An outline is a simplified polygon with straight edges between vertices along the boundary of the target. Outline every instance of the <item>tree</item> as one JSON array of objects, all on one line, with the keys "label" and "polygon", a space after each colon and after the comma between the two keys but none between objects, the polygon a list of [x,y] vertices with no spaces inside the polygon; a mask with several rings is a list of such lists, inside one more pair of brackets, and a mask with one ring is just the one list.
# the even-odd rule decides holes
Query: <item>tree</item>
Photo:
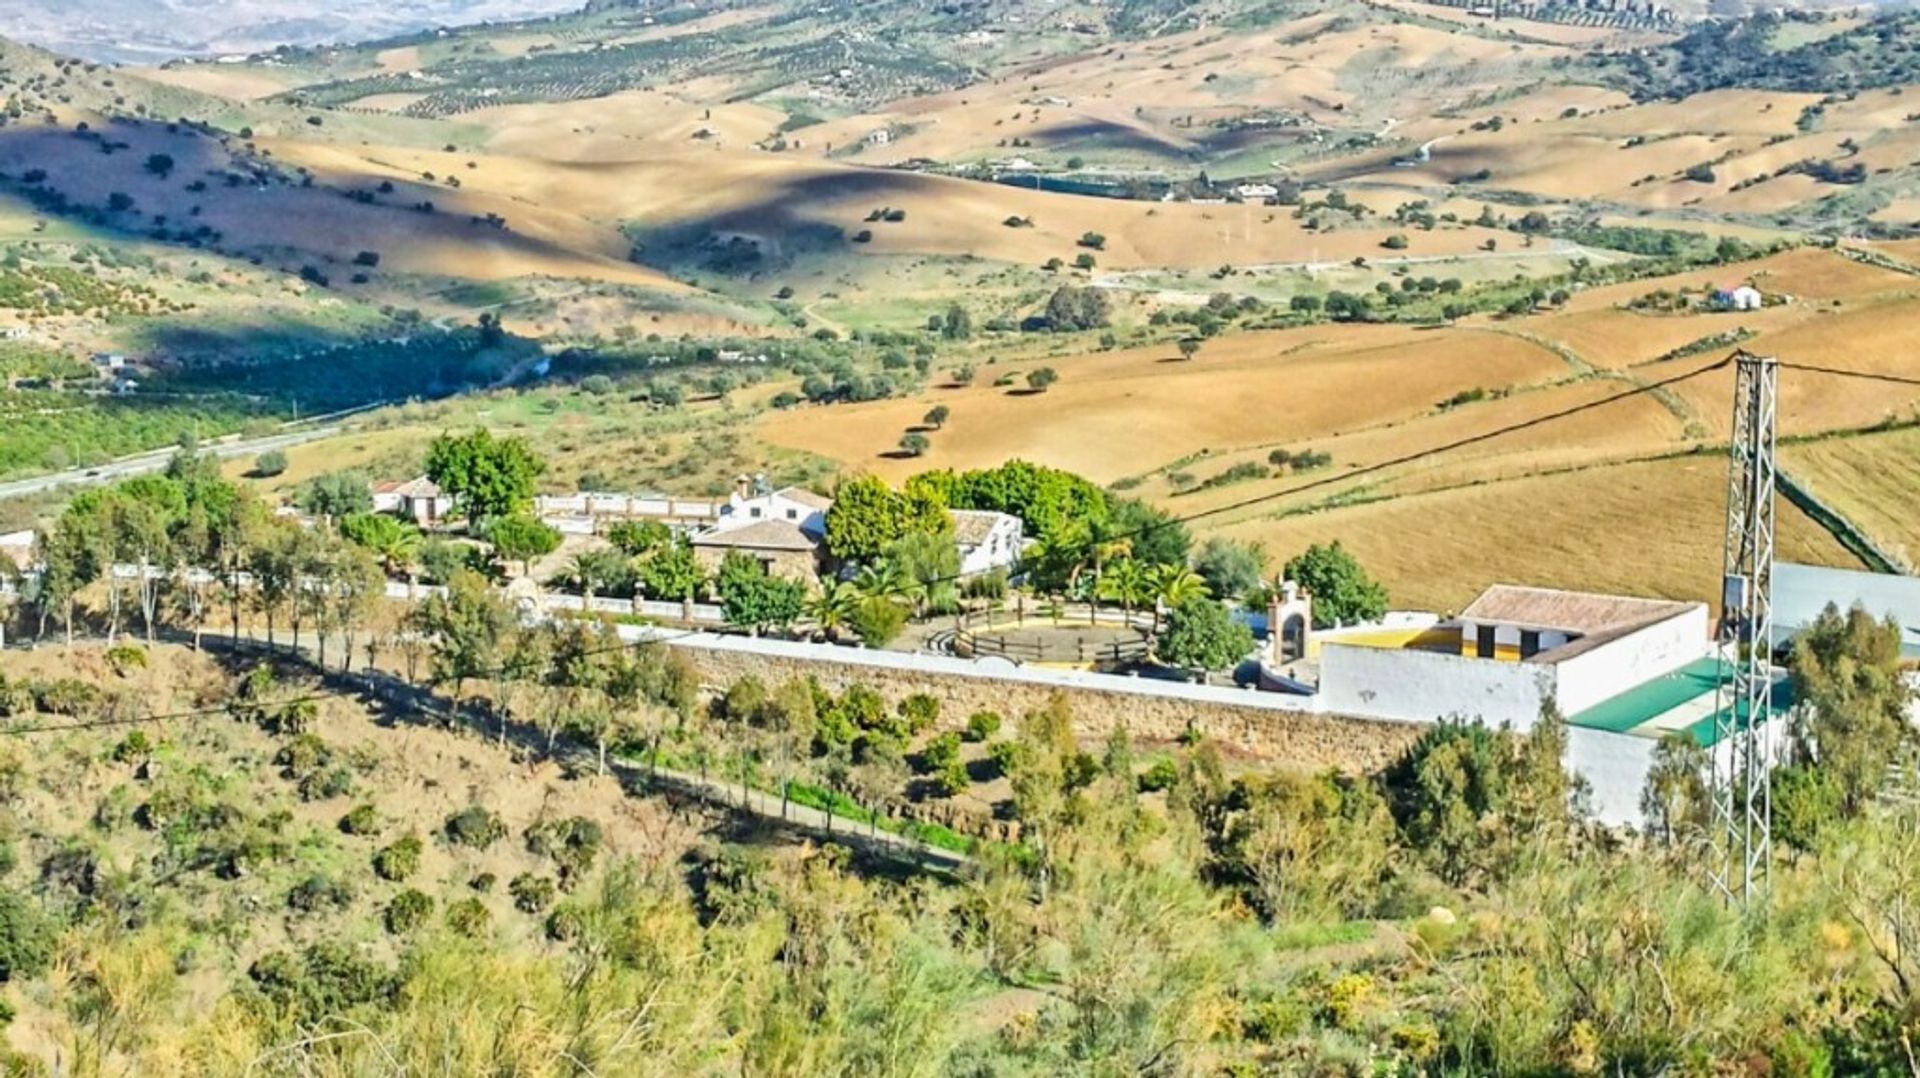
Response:
[{"label": "tree", "polygon": [[419,556],[422,539],[419,529],[410,523],[383,514],[360,513],[341,519],[340,532],[347,540],[366,549],[376,557],[389,575],[412,577]]},{"label": "tree", "polygon": [[432,641],[435,680],[452,682],[455,701],[460,699],[466,680],[487,676],[497,667],[503,643],[507,641],[515,621],[512,610],[480,574],[461,569],[448,581],[445,593],[430,596],[416,608],[410,619],[412,626]]},{"label": "tree", "polygon": [[945,424],[950,417],[951,413],[949,406],[943,404],[932,407],[923,417],[922,423],[938,429],[943,429]]},{"label": "tree", "polygon": [[1399,233],[1394,233],[1386,237],[1381,243],[1382,247],[1391,250],[1404,250],[1408,248],[1409,242],[1406,235]]},{"label": "tree", "polygon": [[662,522],[649,520],[645,521],[619,521],[609,526],[606,533],[607,540],[622,553],[630,557],[641,557],[668,546],[672,542],[673,534],[670,528]]},{"label": "tree", "polygon": [[[1081,331],[1103,328],[1111,324],[1111,299],[1104,289],[1066,285],[1055,290],[1048,299],[1044,315],[1048,328],[1058,332]],[[1091,256],[1083,255],[1082,259],[1091,262]]]},{"label": "tree", "polygon": [[1129,556],[1147,566],[1176,565],[1184,566],[1188,561],[1191,538],[1186,526],[1167,512],[1134,498],[1121,498],[1110,501],[1107,517],[1110,529],[1116,534],[1126,538]]},{"label": "tree", "polygon": [[365,473],[354,469],[319,475],[302,484],[295,495],[295,504],[305,513],[331,521],[338,521],[356,514],[371,514],[374,508],[370,479]]},{"label": "tree", "polygon": [[521,562],[523,575],[531,575],[531,561],[556,551],[562,539],[557,530],[530,516],[517,514],[493,520],[488,528],[487,537],[503,560]]},{"label": "tree", "polygon": [[255,459],[252,472],[255,477],[270,478],[283,474],[288,466],[288,459],[284,451],[277,449],[272,449],[259,454]]},{"label": "tree", "polygon": [[909,431],[901,436],[899,443],[899,451],[909,457],[920,457],[927,452],[931,444],[927,436],[919,431]]},{"label": "tree", "polygon": [[1107,238],[1099,233],[1090,231],[1083,234],[1077,241],[1077,245],[1094,250],[1103,250]]},{"label": "tree", "polygon": [[966,340],[973,335],[973,324],[971,315],[966,308],[956,303],[951,305],[939,322],[939,331],[946,340]]},{"label": "tree", "polygon": [[806,585],[800,581],[774,576],[757,560],[739,551],[728,552],[716,576],[716,587],[727,624],[759,633],[770,627],[787,627],[800,618],[806,607]]},{"label": "tree", "polygon": [[150,173],[162,179],[168,178],[175,167],[175,161],[173,157],[165,153],[156,152],[149,155],[146,159],[144,167]]},{"label": "tree", "polygon": [[707,574],[689,544],[684,540],[678,540],[640,560],[637,566],[637,576],[646,595],[652,599],[688,602],[693,599],[707,579]]},{"label": "tree", "polygon": [[1709,764],[1707,753],[1690,733],[1671,732],[1655,747],[1641,799],[1641,809],[1646,820],[1648,835],[1668,847],[1685,851],[1695,849],[1705,840],[1711,820],[1711,806],[1706,785],[1706,774]]},{"label": "tree", "polygon": [[1161,660],[1176,666],[1201,670],[1217,670],[1233,666],[1254,650],[1254,640],[1250,629],[1234,619],[1224,604],[1206,598],[1190,598],[1173,607],[1167,616],[1165,628],[1156,642],[1155,651]]},{"label": "tree", "polygon": [[1184,360],[1192,360],[1202,346],[1201,338],[1194,337],[1183,337],[1177,343],[1178,348]]},{"label": "tree", "polygon": [[1805,704],[1806,718],[1795,739],[1800,760],[1815,763],[1835,782],[1844,815],[1858,815],[1882,786],[1889,765],[1915,738],[1905,716],[1911,695],[1901,674],[1900,625],[1893,619],[1877,620],[1859,605],[1843,614],[1831,603],[1812,624],[1795,639],[1789,665],[1797,698]]},{"label": "tree", "polygon": [[1328,545],[1315,544],[1286,564],[1283,577],[1299,584],[1312,596],[1314,627],[1319,628],[1377,620],[1386,613],[1388,599],[1385,588],[1371,578],[1338,540]]},{"label": "tree", "polygon": [[937,493],[924,485],[914,486],[904,493],[893,490],[884,481],[872,476],[861,476],[841,483],[825,519],[825,544],[830,555],[843,562],[865,562],[877,558],[887,546],[909,532],[919,530],[951,536],[953,528],[952,518]]},{"label": "tree", "polygon": [[510,516],[531,506],[535,480],[545,468],[544,462],[518,437],[497,439],[484,428],[463,436],[443,434],[432,442],[427,457],[427,475],[471,520]]},{"label": "tree", "polygon": [[1206,540],[1195,557],[1194,568],[1207,583],[1212,593],[1225,598],[1239,598],[1258,590],[1262,581],[1266,561],[1265,552],[1258,544],[1233,540],[1217,536]]},{"label": "tree", "polygon": [[819,629],[830,640],[837,640],[841,628],[851,624],[862,598],[860,591],[852,582],[841,580],[836,580],[827,584],[819,595],[812,600],[808,608],[808,614]]},{"label": "tree", "polygon": [[957,582],[960,571],[959,549],[951,536],[924,531],[911,531],[891,543],[883,553],[884,564],[896,570],[904,583],[898,592],[913,604],[916,614],[923,617],[930,613],[947,613],[956,609],[958,604]]},{"label": "tree", "polygon": [[1058,379],[1057,371],[1050,367],[1042,367],[1027,373],[1026,382],[1031,391],[1037,393],[1045,393]]}]

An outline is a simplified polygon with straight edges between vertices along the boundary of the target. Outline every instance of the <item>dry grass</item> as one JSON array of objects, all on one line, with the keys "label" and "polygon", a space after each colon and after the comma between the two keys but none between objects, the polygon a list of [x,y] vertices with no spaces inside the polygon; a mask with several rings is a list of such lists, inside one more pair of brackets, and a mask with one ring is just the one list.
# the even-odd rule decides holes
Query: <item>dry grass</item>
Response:
[{"label": "dry grass", "polygon": [[[1043,395],[1023,395],[989,385],[999,373],[1039,367],[1039,362],[981,367],[974,387],[935,390],[907,399],[777,413],[763,422],[759,432],[769,442],[822,453],[851,467],[897,478],[931,467],[986,467],[1017,456],[1075,470],[1102,482],[1146,472],[1191,454],[1302,443],[1369,426],[1417,418],[1462,389],[1541,382],[1563,376],[1568,368],[1549,351],[1523,341],[1477,333],[1372,326],[1320,327],[1239,335],[1210,342],[1192,362],[1182,362],[1171,344],[1050,361],[1062,375],[1059,383]],[[933,450],[920,460],[885,459],[902,433],[937,402],[953,410],[947,429],[932,435]]]},{"label": "dry grass", "polygon": [[[1501,581],[1707,601],[1719,593],[1725,461],[1717,454],[1696,457],[1614,466],[1439,492],[1285,518],[1248,521],[1219,529],[1222,534],[1263,543],[1277,564],[1315,542],[1340,540],[1389,587],[1395,607],[1457,611],[1486,585]],[[1813,522],[1783,504],[1779,524],[1779,555],[1786,560],[1857,567],[1857,562]]]},{"label": "dry grass", "polygon": [[1920,430],[1906,429],[1786,446],[1781,451],[1783,470],[1870,536],[1883,550],[1910,569],[1920,562]]}]

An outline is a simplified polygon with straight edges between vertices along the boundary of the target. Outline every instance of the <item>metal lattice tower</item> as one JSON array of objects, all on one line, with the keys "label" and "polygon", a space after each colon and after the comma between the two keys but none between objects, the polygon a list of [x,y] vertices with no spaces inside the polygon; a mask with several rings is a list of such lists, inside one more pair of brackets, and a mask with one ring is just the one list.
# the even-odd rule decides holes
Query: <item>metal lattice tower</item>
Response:
[{"label": "metal lattice tower", "polygon": [[1767,891],[1771,853],[1771,807],[1769,773],[1773,758],[1772,699],[1772,585],[1775,545],[1777,360],[1743,353],[1735,355],[1736,386],[1727,495],[1723,597],[1717,639],[1720,670],[1712,757],[1713,853],[1712,873],[1715,885],[1733,901],[1744,904]]}]

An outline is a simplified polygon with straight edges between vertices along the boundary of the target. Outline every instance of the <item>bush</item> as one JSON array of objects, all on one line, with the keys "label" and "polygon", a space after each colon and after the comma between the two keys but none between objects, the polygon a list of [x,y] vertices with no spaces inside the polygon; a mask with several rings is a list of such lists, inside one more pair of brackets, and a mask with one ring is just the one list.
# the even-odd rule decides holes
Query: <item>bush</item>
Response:
[{"label": "bush", "polygon": [[468,898],[447,906],[445,921],[449,929],[459,936],[471,939],[479,939],[488,932],[492,915],[478,898]]},{"label": "bush", "polygon": [[903,607],[889,599],[875,596],[864,600],[856,607],[850,620],[850,626],[863,643],[870,647],[883,647],[895,639],[905,626],[907,614]]},{"label": "bush", "polygon": [[1170,789],[1177,780],[1178,772],[1173,760],[1164,757],[1154,762],[1138,779],[1138,789],[1145,794]]},{"label": "bush", "polygon": [[931,740],[921,754],[921,765],[923,773],[937,773],[960,761],[961,738],[957,733],[950,732],[941,735]]},{"label": "bush", "polygon": [[444,825],[445,836],[451,843],[476,849],[485,849],[506,835],[506,828],[496,815],[481,806],[471,806],[447,818]]},{"label": "bush", "polygon": [[303,802],[323,801],[350,794],[354,789],[353,775],[345,765],[319,769],[302,777],[296,785],[296,792]]},{"label": "bush", "polygon": [[940,712],[940,702],[933,696],[923,693],[915,693],[902,700],[898,708],[899,713],[905,724],[906,731],[910,736],[919,734],[930,728],[937,722]]},{"label": "bush", "polygon": [[526,831],[526,844],[530,852],[551,858],[558,868],[562,887],[570,887],[590,870],[604,843],[604,831],[598,823],[590,819],[576,816],[567,819],[537,824]]},{"label": "bush", "polygon": [[361,804],[348,811],[339,821],[338,828],[343,834],[362,836],[373,834],[378,830],[379,825],[377,813],[371,804]]},{"label": "bush", "polygon": [[1001,741],[990,744],[987,748],[988,759],[993,763],[998,774],[1004,777],[1011,777],[1024,759],[1024,750],[1018,741]]},{"label": "bush", "polygon": [[299,912],[318,912],[329,908],[343,909],[351,904],[353,897],[351,891],[344,883],[316,874],[305,879],[290,890],[287,900],[288,907]]},{"label": "bush", "polygon": [[28,978],[42,974],[50,965],[59,936],[59,926],[38,907],[21,894],[9,889],[0,889],[0,982],[12,981],[15,977]]},{"label": "bush", "polygon": [[423,844],[417,836],[410,834],[399,839],[376,852],[373,859],[373,869],[380,878],[392,882],[404,882],[417,872],[423,850]]},{"label": "bush", "polygon": [[288,459],[284,451],[275,449],[262,453],[255,458],[253,472],[256,477],[265,478],[275,477],[284,473],[288,466]]},{"label": "bush", "polygon": [[997,712],[982,710],[969,716],[963,737],[970,742],[985,742],[1001,729],[1003,722],[1002,717]]},{"label": "bush", "polygon": [[407,934],[424,924],[432,912],[433,902],[429,896],[416,889],[407,889],[396,895],[385,910],[383,920],[387,932],[397,935]]},{"label": "bush", "polygon": [[129,676],[133,671],[146,669],[148,665],[148,658],[145,650],[137,645],[124,644],[109,648],[105,654],[106,661],[116,674],[122,677]]},{"label": "bush", "polygon": [[114,746],[111,752],[111,758],[117,763],[128,763],[149,755],[154,748],[145,732],[136,730],[130,733]]},{"label": "bush", "polygon": [[508,891],[517,909],[530,914],[540,913],[553,903],[557,888],[551,878],[528,872],[516,876],[509,884]]}]

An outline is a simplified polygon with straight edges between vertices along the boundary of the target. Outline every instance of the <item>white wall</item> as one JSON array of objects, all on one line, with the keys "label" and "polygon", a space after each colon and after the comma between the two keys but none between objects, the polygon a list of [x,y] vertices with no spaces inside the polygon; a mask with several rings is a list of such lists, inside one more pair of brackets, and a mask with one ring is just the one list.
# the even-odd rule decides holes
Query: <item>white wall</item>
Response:
[{"label": "white wall", "polygon": [[1681,614],[1587,652],[1556,663],[1559,705],[1565,714],[1572,715],[1652,679],[1668,674],[1707,654],[1710,646],[1706,606],[1697,604]]},{"label": "white wall", "polygon": [[1023,527],[1018,517],[1007,516],[997,522],[986,538],[979,546],[969,549],[962,548],[960,571],[961,576],[972,576],[986,573],[1000,567],[1013,565],[1020,551]]},{"label": "white wall", "polygon": [[1593,816],[1607,826],[1643,826],[1640,799],[1658,742],[1650,738],[1569,726],[1566,768],[1589,783]]},{"label": "white wall", "polygon": [[1491,661],[1409,649],[1384,649],[1322,641],[1318,704],[1323,711],[1336,714],[1428,722],[1451,716],[1477,717],[1493,727],[1507,722],[1520,731],[1532,729],[1542,703],[1554,690],[1553,666]]}]

